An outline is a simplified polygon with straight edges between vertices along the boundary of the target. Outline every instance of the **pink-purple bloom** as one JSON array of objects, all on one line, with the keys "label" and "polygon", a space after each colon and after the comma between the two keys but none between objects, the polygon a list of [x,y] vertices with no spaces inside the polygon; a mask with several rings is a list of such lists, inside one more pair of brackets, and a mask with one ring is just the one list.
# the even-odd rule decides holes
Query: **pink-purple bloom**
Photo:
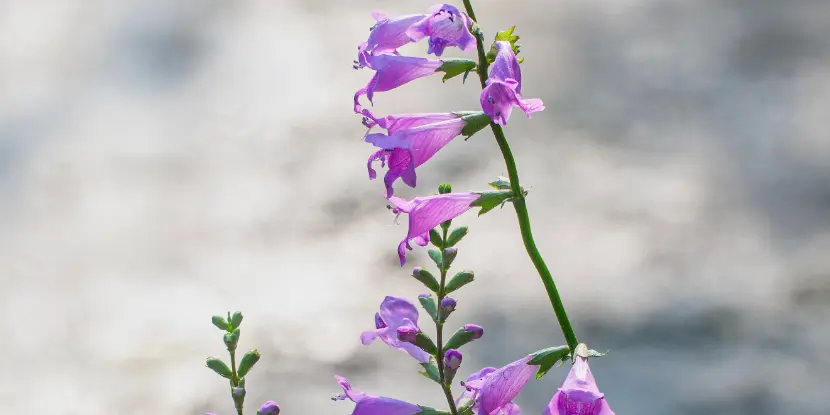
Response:
[{"label": "pink-purple bloom", "polygon": [[425,163],[441,149],[456,137],[460,135],[467,123],[464,119],[452,113],[435,113],[433,114],[419,114],[395,116],[389,116],[377,121],[376,125],[386,125],[387,134],[377,133],[366,134],[365,141],[381,148],[370,156],[367,165],[370,179],[375,179],[376,173],[372,166],[375,161],[380,160],[382,166],[388,166],[388,170],[384,178],[387,199],[394,194],[393,184],[399,178],[410,187],[416,187],[416,176],[415,169]]},{"label": "pink-purple bloom", "polygon": [[522,109],[529,119],[531,113],[544,110],[544,103],[539,99],[522,99],[522,90],[521,69],[511,44],[507,41],[496,41],[495,46],[497,54],[495,60],[492,64],[486,86],[482,91],[480,101],[484,112],[490,116],[494,123],[501,125],[506,125],[512,111],[513,106],[517,106]]},{"label": "pink-purple bloom", "polygon": [[344,393],[331,398],[336,401],[348,399],[356,403],[352,415],[415,415],[423,410],[420,406],[406,402],[390,398],[371,395],[366,393],[353,391],[349,382],[346,378],[339,376],[334,377],[343,389]]},{"label": "pink-purple bloom", "polygon": [[419,314],[417,308],[404,298],[388,296],[381,303],[379,312],[375,314],[375,330],[369,330],[361,333],[361,342],[365,345],[371,344],[377,337],[389,346],[407,353],[421,363],[427,363],[430,359],[430,355],[411,343],[400,341],[398,337],[398,329],[403,328],[413,329],[417,332],[421,330],[417,326]]},{"label": "pink-purple bloom", "polygon": [[259,415],[279,415],[280,411],[279,405],[274,401],[267,401],[262,404],[257,413]]},{"label": "pink-purple bloom", "polygon": [[376,71],[366,86],[358,90],[354,96],[354,111],[359,114],[363,111],[359,101],[360,96],[366,95],[371,103],[375,93],[388,91],[403,85],[413,80],[434,74],[439,67],[443,65],[443,61],[424,58],[403,56],[388,54],[373,55],[360,51],[358,68],[364,66]]},{"label": "pink-purple bloom", "polygon": [[459,399],[466,398],[473,400],[473,409],[477,415],[496,415],[500,412],[506,415],[521,415],[521,409],[513,401],[528,382],[535,377],[538,366],[526,364],[533,356],[527,356],[500,368],[488,367],[470,375],[464,385],[467,390]]},{"label": "pink-purple bloom", "polygon": [[604,398],[604,394],[600,392],[588,365],[587,358],[578,356],[566,379],[545,409],[542,415],[615,415]]},{"label": "pink-purple bloom", "polygon": [[466,331],[474,333],[472,339],[475,340],[481,338],[483,335],[483,329],[481,326],[474,324],[467,324],[462,328]]},{"label": "pink-purple bloom", "polygon": [[405,265],[406,257],[406,250],[413,250],[409,242],[413,241],[420,246],[425,246],[429,241],[429,231],[445,221],[455,218],[470,209],[470,205],[481,196],[476,193],[449,193],[423,197],[419,197],[409,201],[393,196],[388,199],[391,203],[392,211],[397,214],[406,213],[409,217],[408,233],[398,246],[398,250],[401,266]]},{"label": "pink-purple bloom", "polygon": [[375,55],[386,53],[398,54],[396,49],[413,41],[407,33],[408,30],[412,25],[425,19],[428,15],[424,14],[416,14],[390,18],[383,13],[379,12],[373,12],[372,16],[377,22],[370,30],[370,34],[366,42],[357,47],[359,51]]},{"label": "pink-purple bloom", "polygon": [[470,32],[471,21],[467,15],[461,12],[454,6],[447,4],[438,4],[430,8],[430,15],[417,22],[408,29],[407,33],[411,40],[416,42],[425,37],[429,37],[428,53],[433,53],[440,57],[447,46],[456,46],[465,51],[475,48],[476,39]]}]

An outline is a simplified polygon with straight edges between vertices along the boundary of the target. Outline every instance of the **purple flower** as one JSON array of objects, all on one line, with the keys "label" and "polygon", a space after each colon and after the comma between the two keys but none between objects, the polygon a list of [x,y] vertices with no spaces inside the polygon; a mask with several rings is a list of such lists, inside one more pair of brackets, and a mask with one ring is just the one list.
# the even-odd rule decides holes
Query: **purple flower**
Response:
[{"label": "purple flower", "polygon": [[280,411],[279,405],[274,401],[267,401],[262,404],[257,413],[259,415],[279,415]]},{"label": "purple flower", "polygon": [[397,338],[401,341],[407,343],[415,343],[417,336],[421,331],[416,327],[408,326],[402,326],[397,328]]},{"label": "purple flower", "polygon": [[358,47],[358,51],[370,54],[377,55],[385,53],[391,53],[396,54],[398,48],[413,41],[407,33],[407,31],[411,26],[427,17],[427,14],[416,14],[398,17],[391,19],[381,12],[373,12],[372,17],[378,22],[369,30],[371,31],[367,41],[362,44]]},{"label": "purple flower", "polygon": [[528,365],[527,362],[533,357],[527,356],[500,368],[496,369],[492,367],[485,368],[471,375],[464,384],[467,390],[459,400],[465,397],[474,400],[473,408],[477,415],[495,415],[500,412],[506,415],[521,415],[521,409],[513,401],[523,387],[534,377],[538,367],[537,365]]},{"label": "purple flower", "polygon": [[521,93],[522,86],[521,81],[521,71],[520,66],[510,43],[506,41],[496,41],[495,46],[497,54],[484,89],[481,94],[480,101],[484,112],[490,116],[494,123],[501,125],[506,125],[512,111],[512,106],[518,106],[524,111],[529,119],[531,113],[544,110],[544,103],[539,99],[523,99]]},{"label": "purple flower", "polygon": [[361,51],[359,67],[366,66],[376,71],[375,75],[371,79],[366,86],[358,90],[354,96],[354,113],[362,113],[362,108],[359,103],[359,97],[365,94],[371,103],[375,92],[386,92],[419,78],[434,74],[439,67],[443,65],[443,61],[423,58],[393,55],[387,54],[371,55]]},{"label": "purple flower", "polygon": [[587,362],[587,358],[578,356],[572,368],[562,386],[553,397],[543,412],[543,415],[615,415],[599,390]]},{"label": "purple flower", "polygon": [[413,328],[419,330],[417,325],[419,313],[416,307],[404,298],[388,296],[381,303],[379,312],[375,314],[375,321],[376,329],[363,332],[361,335],[361,342],[365,345],[369,345],[378,337],[385,343],[391,347],[398,349],[407,353],[421,363],[425,363],[429,361],[430,355],[416,346],[407,342],[403,342],[398,339],[398,329],[404,327]]},{"label": "purple flower", "polygon": [[390,398],[380,397],[360,392],[351,391],[351,386],[346,378],[339,376],[334,377],[343,389],[344,393],[332,398],[334,401],[349,399],[356,403],[352,415],[415,415],[422,411],[421,406]]},{"label": "purple flower", "polygon": [[440,304],[441,309],[446,313],[447,313],[451,312],[455,310],[457,305],[457,301],[449,297],[444,297],[446,298],[443,298]]},{"label": "purple flower", "polygon": [[412,41],[416,42],[425,37],[430,37],[428,53],[433,53],[437,56],[441,56],[446,46],[457,46],[464,51],[470,50],[475,47],[476,40],[469,30],[471,22],[468,16],[450,4],[439,4],[430,8],[431,15],[427,16],[410,27],[407,32]]},{"label": "purple flower", "polygon": [[446,368],[453,371],[457,371],[461,364],[463,357],[459,351],[455,349],[450,349],[446,351],[444,364]]},{"label": "purple flower", "polygon": [[[466,124],[465,120],[449,112],[439,114],[423,114],[419,117],[415,116],[405,116],[386,122],[388,134],[376,133],[366,134],[365,141],[382,149],[371,155],[367,163],[370,179],[375,179],[376,173],[372,166],[375,160],[380,160],[382,166],[388,165],[388,170],[384,178],[387,199],[394,194],[393,184],[399,178],[410,187],[416,187],[416,176],[415,169],[425,163],[441,149],[456,137],[460,135]],[[444,120],[430,123],[425,122],[444,118]]]},{"label": "purple flower", "polygon": [[409,226],[407,235],[398,246],[398,250],[401,266],[405,264],[407,249],[411,250],[410,242],[412,241],[421,246],[425,246],[429,240],[429,231],[445,221],[455,218],[470,209],[470,205],[481,196],[476,193],[448,193],[416,198],[410,201],[393,196],[388,199],[393,205],[392,211],[397,214],[406,213],[409,217]]}]

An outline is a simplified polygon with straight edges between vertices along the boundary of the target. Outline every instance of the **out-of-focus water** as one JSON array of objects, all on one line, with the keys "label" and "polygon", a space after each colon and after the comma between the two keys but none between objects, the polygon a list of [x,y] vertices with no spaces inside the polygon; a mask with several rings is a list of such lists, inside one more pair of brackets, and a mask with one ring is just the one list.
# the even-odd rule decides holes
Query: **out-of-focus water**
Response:
[{"label": "out-of-focus water", "polygon": [[[285,414],[349,414],[352,406],[327,399],[339,392],[333,374],[348,375],[356,389],[440,407],[443,399],[436,386],[417,375],[418,366],[402,354],[378,345],[360,347],[358,334],[373,325],[372,315],[385,294],[414,297],[423,290],[408,275],[410,266],[429,263],[423,249],[412,253],[406,268],[398,268],[395,247],[406,231],[385,208],[381,183],[368,181],[364,161],[373,150],[360,140],[365,130],[350,112],[352,94],[371,74],[350,69],[356,45],[366,38],[374,8],[402,14],[424,11],[430,2],[288,0],[272,1],[0,0],[0,320],[5,338],[0,343],[0,412],[11,414],[232,414],[226,384],[202,366],[206,355],[223,355],[221,335],[209,322],[210,315],[240,308],[246,314],[240,348],[257,347],[265,355],[249,377],[249,410],[267,398],[279,401]],[[830,2],[819,0],[587,0],[477,1],[478,17],[488,36],[515,23],[523,40],[525,96],[542,98],[548,108],[528,121],[516,113],[507,130],[526,187],[537,241],[554,273],[580,339],[611,354],[591,364],[598,381],[617,414],[825,414],[830,412],[830,256],[830,134]],[[487,333],[467,350],[460,378],[483,366],[502,364],[563,340],[539,281],[524,253],[510,206],[477,219],[473,213],[459,219],[472,227],[455,264],[476,271],[477,282],[459,293],[453,324],[480,323]],[[484,131],[466,142],[457,140],[419,170],[419,189],[400,188],[405,196],[429,193],[443,180],[460,190],[479,189],[505,171],[494,140]],[[440,82],[436,76],[375,96],[378,114],[477,109],[477,83]],[[561,367],[528,387],[518,400],[527,414],[539,413],[568,370]],[[426,45],[407,46],[405,53],[424,54]]]}]

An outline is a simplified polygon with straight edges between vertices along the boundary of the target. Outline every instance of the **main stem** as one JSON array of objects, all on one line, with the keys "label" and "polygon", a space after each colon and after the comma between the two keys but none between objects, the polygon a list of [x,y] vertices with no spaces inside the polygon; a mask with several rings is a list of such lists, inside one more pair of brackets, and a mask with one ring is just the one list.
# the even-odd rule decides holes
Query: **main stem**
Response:
[{"label": "main stem", "polygon": [[[229,349],[228,351],[230,355],[231,368],[232,372],[232,377],[231,381],[232,385],[232,395],[233,393],[233,389],[239,386],[239,379],[237,373],[237,369],[235,355],[235,349]],[[234,405],[238,415],[243,415],[243,409],[241,405],[236,405],[236,399],[234,399]]]},{"label": "main stem", "polygon": [[[512,191],[514,195],[513,205],[516,212],[523,242],[527,252],[537,271],[543,283],[566,341],[571,351],[575,350],[578,342],[551,274],[535,244],[532,234],[529,216],[523,191],[521,187],[515,161],[502,127],[491,121],[490,125],[505,162]],[[486,87],[489,63],[486,57],[482,33],[479,29],[475,34],[477,41],[478,61],[478,73],[482,89]],[[473,21],[477,22],[470,0],[463,0],[466,12]]]},{"label": "main stem", "polygon": [[443,337],[443,324],[441,316],[441,303],[445,295],[445,287],[447,271],[445,256],[444,252],[447,238],[447,226],[442,226],[442,238],[441,255],[442,263],[440,269],[440,286],[438,294],[437,307],[436,331],[437,335],[437,354],[436,358],[441,386],[443,390],[452,415],[458,415],[458,411],[456,407],[450,386],[446,380],[444,362]]}]

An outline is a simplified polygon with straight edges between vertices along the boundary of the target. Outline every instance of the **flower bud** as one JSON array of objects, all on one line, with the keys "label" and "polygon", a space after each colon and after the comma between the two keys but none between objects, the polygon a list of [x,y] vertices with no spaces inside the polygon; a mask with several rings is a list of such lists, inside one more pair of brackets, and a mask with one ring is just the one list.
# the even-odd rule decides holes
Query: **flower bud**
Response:
[{"label": "flower bud", "polygon": [[450,184],[448,183],[444,183],[440,184],[438,190],[440,195],[441,194],[447,194],[452,192],[452,188]]},{"label": "flower bud", "polygon": [[279,415],[280,411],[279,405],[274,401],[267,401],[262,404],[258,411],[256,415]]},{"label": "flower bud", "polygon": [[456,257],[458,252],[457,248],[451,247],[444,249],[443,254],[443,266],[445,269],[449,269],[452,263]]},{"label": "flower bud", "polygon": [[481,326],[473,324],[468,324],[464,326],[464,330],[473,333],[472,340],[480,339],[483,335],[483,329]]},{"label": "flower bud", "polygon": [[234,403],[237,408],[241,408],[243,406],[244,400],[246,394],[246,390],[242,387],[236,387],[232,389],[232,396]]},{"label": "flower bud", "polygon": [[221,360],[215,357],[210,357],[206,359],[206,366],[221,376],[228,379],[232,379],[232,373],[229,367]]},{"label": "flower bud", "polygon": [[462,271],[455,274],[445,286],[446,293],[449,293],[455,291],[474,280],[474,273],[471,271]]},{"label": "flower bud", "polygon": [[461,364],[462,360],[462,355],[458,350],[454,349],[450,349],[446,351],[444,358],[444,367],[445,379],[448,384],[451,383],[455,375]]},{"label": "flower bud", "polygon": [[452,312],[456,310],[457,301],[449,297],[446,297],[442,299],[440,306],[440,310],[439,315],[440,321],[445,321]]},{"label": "flower bud", "polygon": [[462,239],[468,232],[468,226],[462,226],[455,229],[451,232],[446,241],[446,247],[452,247],[462,240]]},{"label": "flower bud", "polygon": [[417,297],[420,303],[434,321],[438,321],[437,311],[437,307],[435,299],[429,294],[421,294]]},{"label": "flower bud", "polygon": [[245,354],[240,361],[237,372],[239,378],[244,378],[247,374],[260,359],[261,355],[256,349],[252,349]]},{"label": "flower bud", "polygon": [[237,310],[230,318],[229,322],[232,330],[236,329],[240,326],[243,319],[243,315],[239,312]]},{"label": "flower bud", "polygon": [[217,315],[212,317],[212,321],[213,325],[223,331],[227,331],[228,329],[228,323],[224,317]]},{"label": "flower bud", "polygon": [[457,349],[466,344],[474,340],[481,338],[483,334],[483,328],[477,325],[472,324],[468,324],[454,333],[446,343],[445,346],[448,349]]},{"label": "flower bud", "polygon": [[228,350],[229,351],[233,351],[236,349],[240,335],[240,331],[238,327],[231,332],[224,335],[224,342]]}]

